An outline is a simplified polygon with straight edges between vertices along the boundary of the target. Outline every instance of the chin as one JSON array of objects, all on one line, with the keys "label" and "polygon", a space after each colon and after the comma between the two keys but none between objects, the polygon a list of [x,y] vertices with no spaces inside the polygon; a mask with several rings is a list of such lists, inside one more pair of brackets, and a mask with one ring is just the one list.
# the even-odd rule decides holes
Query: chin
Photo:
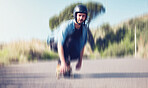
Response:
[{"label": "chin", "polygon": [[80,24],[84,22],[79,22]]}]

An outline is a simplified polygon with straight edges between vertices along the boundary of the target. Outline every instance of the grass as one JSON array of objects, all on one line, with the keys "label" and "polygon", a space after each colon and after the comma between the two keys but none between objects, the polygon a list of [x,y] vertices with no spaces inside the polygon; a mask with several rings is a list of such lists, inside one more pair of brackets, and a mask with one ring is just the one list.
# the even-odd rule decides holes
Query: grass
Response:
[{"label": "grass", "polygon": [[148,58],[148,40],[147,42],[148,34],[148,15],[145,15],[143,20],[143,17],[132,19],[127,22],[126,22],[119,26],[114,28],[109,26],[109,27],[104,25],[104,26],[95,30],[94,35],[96,46],[96,50],[94,54],[93,52],[92,55],[92,57],[95,57],[95,53],[98,53],[97,54],[97,57],[115,57],[134,56],[135,44],[134,40],[135,36],[134,34],[135,32],[135,25],[137,29],[136,33],[137,41],[137,56],[143,58]]},{"label": "grass", "polygon": [[30,41],[18,41],[12,42],[8,44],[4,44],[2,48],[0,50],[0,63],[10,64],[13,63],[27,63],[31,61],[44,60],[50,60],[58,58],[58,54],[51,51],[50,50],[46,44],[46,42],[41,41],[37,40],[34,40]]}]

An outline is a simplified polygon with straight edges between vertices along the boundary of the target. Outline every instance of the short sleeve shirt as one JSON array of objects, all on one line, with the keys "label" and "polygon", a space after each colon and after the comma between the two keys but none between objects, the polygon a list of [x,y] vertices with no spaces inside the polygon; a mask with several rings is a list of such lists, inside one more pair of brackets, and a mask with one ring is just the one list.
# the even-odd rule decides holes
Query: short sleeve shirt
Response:
[{"label": "short sleeve shirt", "polygon": [[[72,34],[74,31],[75,30],[74,19],[71,20],[69,20],[61,24],[58,29],[55,30],[52,35],[54,36],[54,39],[56,43],[60,42],[63,46],[67,36]],[[85,45],[87,41],[87,26],[85,25],[81,25],[83,26],[82,29],[82,37],[81,35],[79,42],[80,40],[80,46],[79,44],[80,49],[79,50],[81,51]]]}]

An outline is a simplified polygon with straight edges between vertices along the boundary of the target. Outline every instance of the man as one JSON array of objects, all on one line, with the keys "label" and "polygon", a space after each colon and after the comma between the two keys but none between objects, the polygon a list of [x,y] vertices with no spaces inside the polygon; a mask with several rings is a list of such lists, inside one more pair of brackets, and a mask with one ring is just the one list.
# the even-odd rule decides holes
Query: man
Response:
[{"label": "man", "polygon": [[[50,47],[56,51],[57,49],[60,59],[58,65],[60,65],[60,69],[61,73],[65,73],[67,68],[70,66],[70,61],[74,60],[78,60],[78,62],[76,66],[76,68],[78,71],[81,67],[82,63],[82,59],[84,51],[84,47],[87,41],[87,28],[85,24],[85,22],[87,18],[87,8],[83,5],[78,5],[74,8],[73,15],[75,19],[74,19],[67,21],[60,26],[59,30],[54,31],[55,35],[54,33],[53,39],[49,38],[48,39],[48,43],[50,43]],[[50,34],[49,36],[51,36]]]}]

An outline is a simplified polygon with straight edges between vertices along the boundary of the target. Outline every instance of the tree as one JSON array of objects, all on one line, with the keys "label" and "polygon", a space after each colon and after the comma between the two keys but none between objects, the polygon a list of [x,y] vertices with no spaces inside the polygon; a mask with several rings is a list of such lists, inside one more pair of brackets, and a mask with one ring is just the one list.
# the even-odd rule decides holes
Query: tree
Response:
[{"label": "tree", "polygon": [[101,26],[101,30],[102,28],[105,32],[105,34],[108,34],[111,30],[110,24],[109,23],[105,23]]},{"label": "tree", "polygon": [[[92,20],[93,19],[97,17],[95,16],[98,16],[100,14],[105,13],[105,9],[102,4],[101,4],[97,2],[90,2],[83,4],[87,7],[88,11],[88,17],[87,21],[88,27],[88,41],[90,45],[92,50],[94,50],[95,42],[94,44],[94,39],[89,27],[90,23]],[[81,4],[83,3],[76,3],[74,4],[73,4],[67,7],[57,16],[53,16],[49,21],[49,26],[51,30],[52,30],[57,27],[60,23],[66,20],[72,19],[73,17],[73,10],[76,5]]]}]

